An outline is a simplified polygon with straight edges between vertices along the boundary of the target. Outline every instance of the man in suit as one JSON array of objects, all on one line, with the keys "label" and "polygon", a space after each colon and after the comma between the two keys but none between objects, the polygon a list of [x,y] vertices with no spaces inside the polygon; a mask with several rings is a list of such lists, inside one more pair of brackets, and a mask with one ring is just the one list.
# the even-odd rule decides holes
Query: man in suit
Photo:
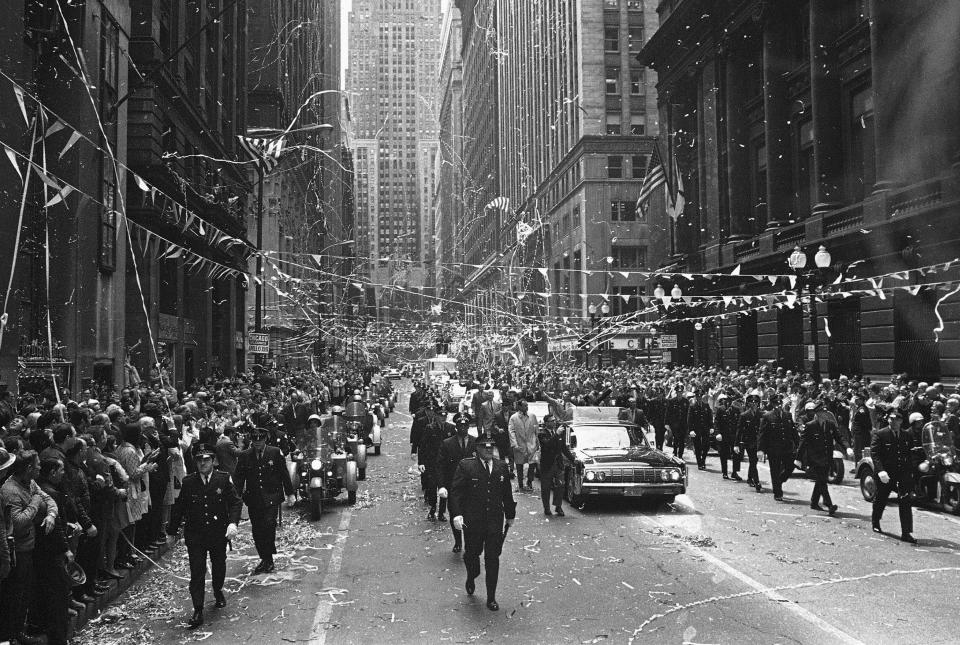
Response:
[{"label": "man in suit", "polygon": [[480,573],[480,554],[484,554],[484,566],[486,574],[487,608],[493,611],[500,609],[496,597],[499,568],[499,560],[506,531],[515,519],[516,509],[508,468],[504,462],[493,457],[495,442],[489,439],[482,439],[476,443],[476,456],[461,461],[455,473],[450,490],[450,511],[455,529],[464,531],[464,561],[467,569],[466,592],[471,596],[475,589],[475,579]]},{"label": "man in suit", "polygon": [[771,483],[776,501],[783,501],[783,495],[782,484],[785,479],[785,466],[793,456],[797,441],[797,432],[796,427],[789,413],[784,409],[780,395],[775,393],[769,397],[773,408],[762,416],[759,428],[758,449],[767,454],[771,478]]},{"label": "man in suit", "polygon": [[880,429],[872,436],[870,452],[878,480],[878,486],[872,512],[872,525],[874,532],[882,533],[880,524],[890,493],[894,490],[898,491],[901,529],[901,540],[916,545],[917,541],[912,535],[913,523],[911,506],[914,494],[914,452],[923,450],[922,445],[914,433],[902,428],[904,419],[901,411],[896,408],[891,408],[886,415],[887,426]]},{"label": "man in suit", "polygon": [[845,445],[840,435],[838,426],[826,415],[818,415],[819,402],[809,400],[804,407],[804,424],[801,438],[797,453],[797,462],[808,467],[813,475],[815,482],[810,505],[813,510],[824,510],[819,503],[821,498],[829,514],[833,516],[838,508],[831,500],[827,484],[835,444]]},{"label": "man in suit", "polygon": [[252,432],[252,446],[241,453],[238,458],[234,478],[237,490],[248,508],[254,542],[261,561],[253,573],[271,573],[274,569],[273,556],[276,552],[276,531],[281,502],[285,492],[289,505],[295,502],[294,489],[280,448],[267,445],[268,432],[265,428],[259,427]]},{"label": "man in suit", "polygon": [[236,535],[242,508],[242,502],[232,482],[229,474],[214,468],[215,451],[205,444],[197,444],[194,450],[194,458],[198,471],[190,474],[183,479],[180,493],[171,510],[171,516],[166,530],[168,543],[172,546],[176,543],[180,525],[184,524],[184,537],[188,552],[190,571],[190,581],[189,586],[194,612],[188,623],[191,629],[203,625],[203,606],[207,556],[210,560],[212,572],[212,585],[217,607],[221,608],[226,606],[223,588],[226,570],[226,551],[228,541]]},{"label": "man in suit", "polygon": [[728,461],[732,460],[732,475],[734,480],[740,480],[739,472],[741,461],[740,454],[733,451],[740,414],[738,408],[731,406],[729,397],[725,394],[720,394],[717,398],[717,409],[714,415],[714,423],[718,441],[722,475],[723,479],[728,479]]},{"label": "man in suit", "polygon": [[[752,392],[747,396],[746,409],[740,415],[738,422],[735,449],[746,454],[748,461],[747,483],[755,488],[759,492],[763,489],[759,483],[757,445],[759,429],[761,417],[759,411],[760,397],[758,393]],[[735,472],[732,479],[739,480],[739,475]]]},{"label": "man in suit", "polygon": [[[442,483],[438,468],[438,459],[444,438],[445,425],[444,414],[441,406],[436,405],[427,412],[428,418],[419,437],[419,442],[416,448],[418,463],[418,468],[425,483],[425,500],[430,509],[426,519],[433,521],[437,519],[436,513],[438,501],[438,490]],[[440,520],[444,521],[445,502],[440,508]]]},{"label": "man in suit", "polygon": [[[440,515],[443,516],[456,470],[462,460],[475,455],[475,439],[468,434],[471,419],[466,414],[458,413],[453,419],[456,429],[455,436],[444,439],[439,452],[437,462],[437,468],[440,478],[440,488],[438,492],[440,499]],[[462,531],[453,525],[453,513],[451,512],[450,522],[455,542],[452,551],[458,554],[462,549]]]},{"label": "man in suit", "polygon": [[682,460],[687,438],[687,425],[689,405],[689,399],[680,386],[679,385],[666,401],[665,418],[665,427],[671,434],[671,445],[674,455]]}]

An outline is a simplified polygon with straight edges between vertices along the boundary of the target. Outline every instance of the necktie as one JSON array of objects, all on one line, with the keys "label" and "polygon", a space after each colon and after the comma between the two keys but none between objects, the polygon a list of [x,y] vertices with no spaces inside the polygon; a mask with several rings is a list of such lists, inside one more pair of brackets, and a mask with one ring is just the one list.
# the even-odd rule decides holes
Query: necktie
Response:
[{"label": "necktie", "polygon": [[204,476],[203,478],[203,482],[204,486],[207,486],[209,482],[209,476]]},{"label": "necktie", "polygon": [[466,450],[466,439],[461,439],[461,446],[462,452],[465,452]]},{"label": "necktie", "polygon": [[492,475],[492,461],[487,461],[489,462],[486,462],[488,473],[488,474]]}]

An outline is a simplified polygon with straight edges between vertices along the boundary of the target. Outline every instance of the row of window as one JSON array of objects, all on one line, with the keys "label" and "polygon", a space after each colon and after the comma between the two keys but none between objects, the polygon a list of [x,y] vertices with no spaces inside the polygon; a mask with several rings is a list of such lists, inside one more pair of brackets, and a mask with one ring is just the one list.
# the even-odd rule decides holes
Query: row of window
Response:
[{"label": "row of window", "polygon": [[[605,66],[604,82],[604,91],[606,95],[620,95],[620,67],[614,66]],[[644,94],[645,70],[641,68],[630,68],[630,96],[640,96]]]},{"label": "row of window", "polygon": [[[624,164],[624,156],[620,155],[609,155],[607,158],[607,177],[619,179],[626,178]],[[630,158],[630,178],[638,179],[642,179],[645,175],[648,158],[646,155],[632,155]]]},{"label": "row of window", "polygon": [[[620,32],[620,25],[609,24],[604,26],[604,49],[606,53],[619,53],[621,45]],[[634,53],[639,52],[643,45],[644,39],[644,30],[642,26],[635,26],[631,25],[628,29],[628,40],[629,52]]]}]

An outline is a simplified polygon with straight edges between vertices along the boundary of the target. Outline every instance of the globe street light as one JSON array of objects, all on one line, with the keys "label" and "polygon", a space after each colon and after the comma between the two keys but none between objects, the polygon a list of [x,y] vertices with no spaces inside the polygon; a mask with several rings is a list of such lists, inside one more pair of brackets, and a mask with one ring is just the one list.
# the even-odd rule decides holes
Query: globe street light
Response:
[{"label": "globe street light", "polygon": [[832,262],[832,257],[824,245],[820,245],[814,257],[815,268],[807,270],[808,257],[798,244],[787,258],[787,263],[797,277],[798,297],[802,308],[804,289],[809,291],[810,342],[813,349],[811,375],[814,380],[819,382],[820,376],[817,311],[815,294],[817,289],[827,282],[827,272]]}]

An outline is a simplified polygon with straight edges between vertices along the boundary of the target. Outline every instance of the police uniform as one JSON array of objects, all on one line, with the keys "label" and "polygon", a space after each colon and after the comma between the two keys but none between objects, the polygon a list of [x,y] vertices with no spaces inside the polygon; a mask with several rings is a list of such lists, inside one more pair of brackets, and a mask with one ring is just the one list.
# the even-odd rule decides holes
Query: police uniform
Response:
[{"label": "police uniform", "polygon": [[[184,538],[188,553],[190,572],[189,588],[196,617],[198,612],[202,621],[206,567],[206,561],[209,554],[212,573],[212,587],[219,607],[225,606],[225,602],[222,591],[226,570],[227,529],[230,524],[237,525],[241,517],[242,501],[228,473],[214,469],[206,478],[197,471],[184,477],[179,494],[172,508],[166,534],[173,536],[177,534],[182,523],[184,530]],[[194,451],[194,456],[215,456],[214,451],[208,446],[201,444]]]},{"label": "police uniform", "polygon": [[[480,554],[484,555],[485,578],[487,594],[487,605],[492,611],[499,608],[495,598],[499,569],[499,559],[502,549],[505,521],[514,521],[516,510],[508,468],[503,461],[492,457],[487,463],[477,455],[461,461],[455,473],[450,491],[449,507],[452,517],[463,517],[464,559],[467,571],[466,591],[471,595],[474,590],[474,579],[480,575]],[[493,441],[487,440],[477,444],[492,452],[495,445]]]},{"label": "police uniform", "polygon": [[[255,446],[242,452],[238,458],[234,478],[238,492],[248,508],[254,542],[261,561],[256,572],[269,572],[273,567],[273,556],[276,552],[275,540],[280,505],[285,494],[289,496],[294,493],[293,487],[283,454],[279,448],[267,445],[260,453]],[[259,428],[256,432],[266,432]]]},{"label": "police uniform", "polygon": [[[446,489],[449,494],[457,468],[462,460],[475,455],[475,440],[469,434],[462,438],[456,435],[447,438],[442,442],[437,459],[437,467],[440,477],[440,486]],[[454,542],[453,552],[460,552],[462,548],[462,532],[453,526],[453,515],[451,511],[450,522],[454,537]],[[458,423],[469,423],[469,418],[458,413],[454,418]],[[440,498],[440,515],[442,516],[445,510],[447,498]]]},{"label": "police uniform", "polygon": [[880,522],[891,492],[896,490],[899,497],[899,511],[902,537],[903,541],[916,542],[911,534],[913,530],[912,507],[915,483],[913,475],[914,469],[914,453],[922,451],[922,445],[910,429],[901,427],[896,433],[890,426],[879,429],[873,436],[870,448],[870,454],[876,474],[885,471],[889,478],[888,484],[877,479],[877,490],[872,509],[872,523],[874,531],[880,532]]},{"label": "police uniform", "polygon": [[771,476],[771,482],[775,499],[782,500],[783,493],[782,484],[786,477],[786,468],[791,464],[798,437],[797,429],[790,415],[776,402],[773,409],[763,415],[759,426],[758,448],[766,453]]}]

